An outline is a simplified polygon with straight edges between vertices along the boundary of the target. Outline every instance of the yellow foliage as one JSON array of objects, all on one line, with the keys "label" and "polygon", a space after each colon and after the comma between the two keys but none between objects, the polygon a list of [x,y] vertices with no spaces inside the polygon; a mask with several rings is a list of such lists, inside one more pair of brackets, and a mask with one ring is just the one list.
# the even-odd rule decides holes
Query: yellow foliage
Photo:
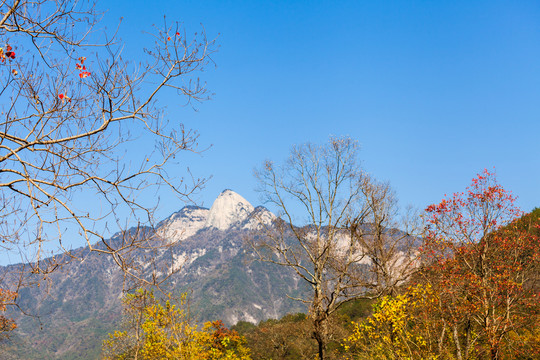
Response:
[{"label": "yellow foliage", "polygon": [[[17,297],[17,293],[13,292],[9,290],[0,288],[0,313],[6,312],[6,304],[12,304]],[[6,318],[4,315],[0,315],[0,335],[2,335],[13,330],[17,327],[16,323],[12,319]]]},{"label": "yellow foliage", "polygon": [[153,293],[140,290],[125,297],[124,301],[125,305],[128,331],[116,331],[109,335],[109,339],[104,342],[103,349],[103,359],[113,359],[126,360],[131,359],[152,360],[167,359],[190,360],[206,359],[211,360],[251,360],[249,350],[245,346],[245,339],[235,332],[228,329],[219,321],[206,323],[201,330],[197,330],[197,325],[191,325],[185,309],[187,300],[186,293],[181,296],[179,306],[173,303],[170,298],[163,302],[155,299]]},{"label": "yellow foliage", "polygon": [[425,286],[418,285],[409,288],[405,294],[393,297],[387,296],[382,298],[374,307],[374,314],[361,323],[353,323],[353,333],[343,341],[342,346],[346,354],[345,359],[402,359],[406,360],[421,359],[431,359],[435,360],[439,358],[431,346],[430,341],[432,331],[430,321],[424,321],[419,315],[431,306],[436,306],[437,298],[429,285]]}]

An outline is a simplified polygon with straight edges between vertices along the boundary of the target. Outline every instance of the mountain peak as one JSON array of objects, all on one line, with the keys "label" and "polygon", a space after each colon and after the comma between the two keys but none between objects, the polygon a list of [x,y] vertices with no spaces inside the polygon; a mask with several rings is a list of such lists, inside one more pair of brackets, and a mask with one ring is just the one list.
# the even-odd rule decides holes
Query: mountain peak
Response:
[{"label": "mountain peak", "polygon": [[209,211],[208,209],[191,205],[187,205],[179,211],[173,214],[167,219],[162,222],[161,227],[162,234],[172,242],[173,241],[183,240],[195,234],[199,230],[203,228],[206,222]]},{"label": "mountain peak", "polygon": [[205,227],[212,227],[221,230],[225,230],[231,227],[233,224],[241,222],[248,218],[254,209],[254,208],[244,197],[229,189],[225,189],[217,198],[210,209]]}]

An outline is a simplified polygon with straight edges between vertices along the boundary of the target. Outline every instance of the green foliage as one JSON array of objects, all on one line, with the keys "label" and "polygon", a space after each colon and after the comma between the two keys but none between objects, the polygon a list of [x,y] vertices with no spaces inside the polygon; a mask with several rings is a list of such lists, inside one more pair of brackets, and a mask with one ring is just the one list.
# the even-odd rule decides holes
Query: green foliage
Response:
[{"label": "green foliage", "polygon": [[256,328],[256,325],[250,322],[244,321],[239,321],[238,323],[231,327],[231,331],[232,330],[239,332],[237,333],[244,334],[248,333],[252,331]]},{"label": "green foliage", "polygon": [[368,317],[372,312],[372,305],[374,300],[368,299],[356,299],[343,304],[338,311],[338,315],[348,324],[352,321]]}]

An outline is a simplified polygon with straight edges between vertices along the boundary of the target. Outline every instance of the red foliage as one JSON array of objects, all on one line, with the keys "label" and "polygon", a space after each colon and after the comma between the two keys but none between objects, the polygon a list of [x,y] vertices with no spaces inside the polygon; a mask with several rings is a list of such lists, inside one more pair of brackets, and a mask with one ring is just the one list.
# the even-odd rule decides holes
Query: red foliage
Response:
[{"label": "red foliage", "polygon": [[440,204],[430,205],[426,210],[428,223],[424,245],[422,249],[426,263],[423,274],[438,293],[440,300],[441,317],[451,326],[462,333],[459,338],[466,339],[462,347],[470,351],[469,337],[473,327],[487,346],[493,359],[498,358],[501,344],[506,334],[528,324],[538,312],[537,290],[535,290],[534,278],[540,258],[540,237],[538,232],[530,231],[531,227],[522,225],[527,217],[516,219],[523,214],[514,204],[515,198],[497,183],[494,175],[486,170],[471,181],[471,186],[463,193],[455,193],[452,197],[443,199]]},{"label": "red foliage", "polygon": [[223,341],[226,337],[233,342],[236,342],[240,340],[240,336],[235,330],[231,330],[227,328],[221,320],[217,320],[210,323],[211,324],[213,343],[213,347],[219,349],[223,348]]},{"label": "red foliage", "polygon": [[80,65],[78,62],[76,65],[76,69],[79,70],[79,77],[82,79],[91,76],[91,73],[89,72],[84,64],[85,60],[86,62],[86,57],[79,57],[78,60],[80,61]]},{"label": "red foliage", "polygon": [[5,62],[6,58],[10,60],[12,60],[16,58],[15,53],[10,45],[8,44],[6,47],[5,53],[3,48],[0,48],[0,60],[2,63]]},{"label": "red foliage", "polygon": [[440,203],[431,205],[426,208],[427,217],[426,242],[428,253],[434,256],[444,256],[448,251],[455,252],[460,252],[460,247],[473,244],[477,244],[489,234],[523,214],[515,205],[515,197],[496,182],[495,174],[485,170],[473,179],[471,186],[467,188],[466,192],[456,193],[451,197],[443,199]]}]

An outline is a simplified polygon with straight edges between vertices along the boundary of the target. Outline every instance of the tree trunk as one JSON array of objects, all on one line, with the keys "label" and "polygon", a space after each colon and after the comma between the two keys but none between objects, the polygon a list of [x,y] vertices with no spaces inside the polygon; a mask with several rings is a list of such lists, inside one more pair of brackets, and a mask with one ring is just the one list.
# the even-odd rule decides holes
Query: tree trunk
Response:
[{"label": "tree trunk", "polygon": [[466,332],[465,353],[465,359],[468,359],[469,357],[470,346],[471,330],[472,326],[470,318],[467,322]]},{"label": "tree trunk", "polygon": [[456,356],[458,360],[463,360],[461,349],[461,346],[458,333],[458,329],[456,324],[454,324],[453,327],[453,336],[456,348]]},{"label": "tree trunk", "polygon": [[493,343],[491,344],[490,345],[491,360],[499,360],[499,344],[498,342],[494,344]]},{"label": "tree trunk", "polygon": [[325,319],[317,318],[319,319],[314,319],[314,331],[313,335],[316,340],[318,344],[318,356],[319,360],[324,360],[324,352],[326,344],[326,340],[325,325],[326,327]]},{"label": "tree trunk", "polygon": [[441,355],[442,351],[443,343],[444,345],[444,340],[446,329],[446,321],[443,320],[443,325],[442,329],[441,334],[438,341],[438,354]]},{"label": "tree trunk", "polygon": [[323,360],[324,358],[324,342],[322,341],[317,340],[318,342],[318,355],[320,360]]}]

